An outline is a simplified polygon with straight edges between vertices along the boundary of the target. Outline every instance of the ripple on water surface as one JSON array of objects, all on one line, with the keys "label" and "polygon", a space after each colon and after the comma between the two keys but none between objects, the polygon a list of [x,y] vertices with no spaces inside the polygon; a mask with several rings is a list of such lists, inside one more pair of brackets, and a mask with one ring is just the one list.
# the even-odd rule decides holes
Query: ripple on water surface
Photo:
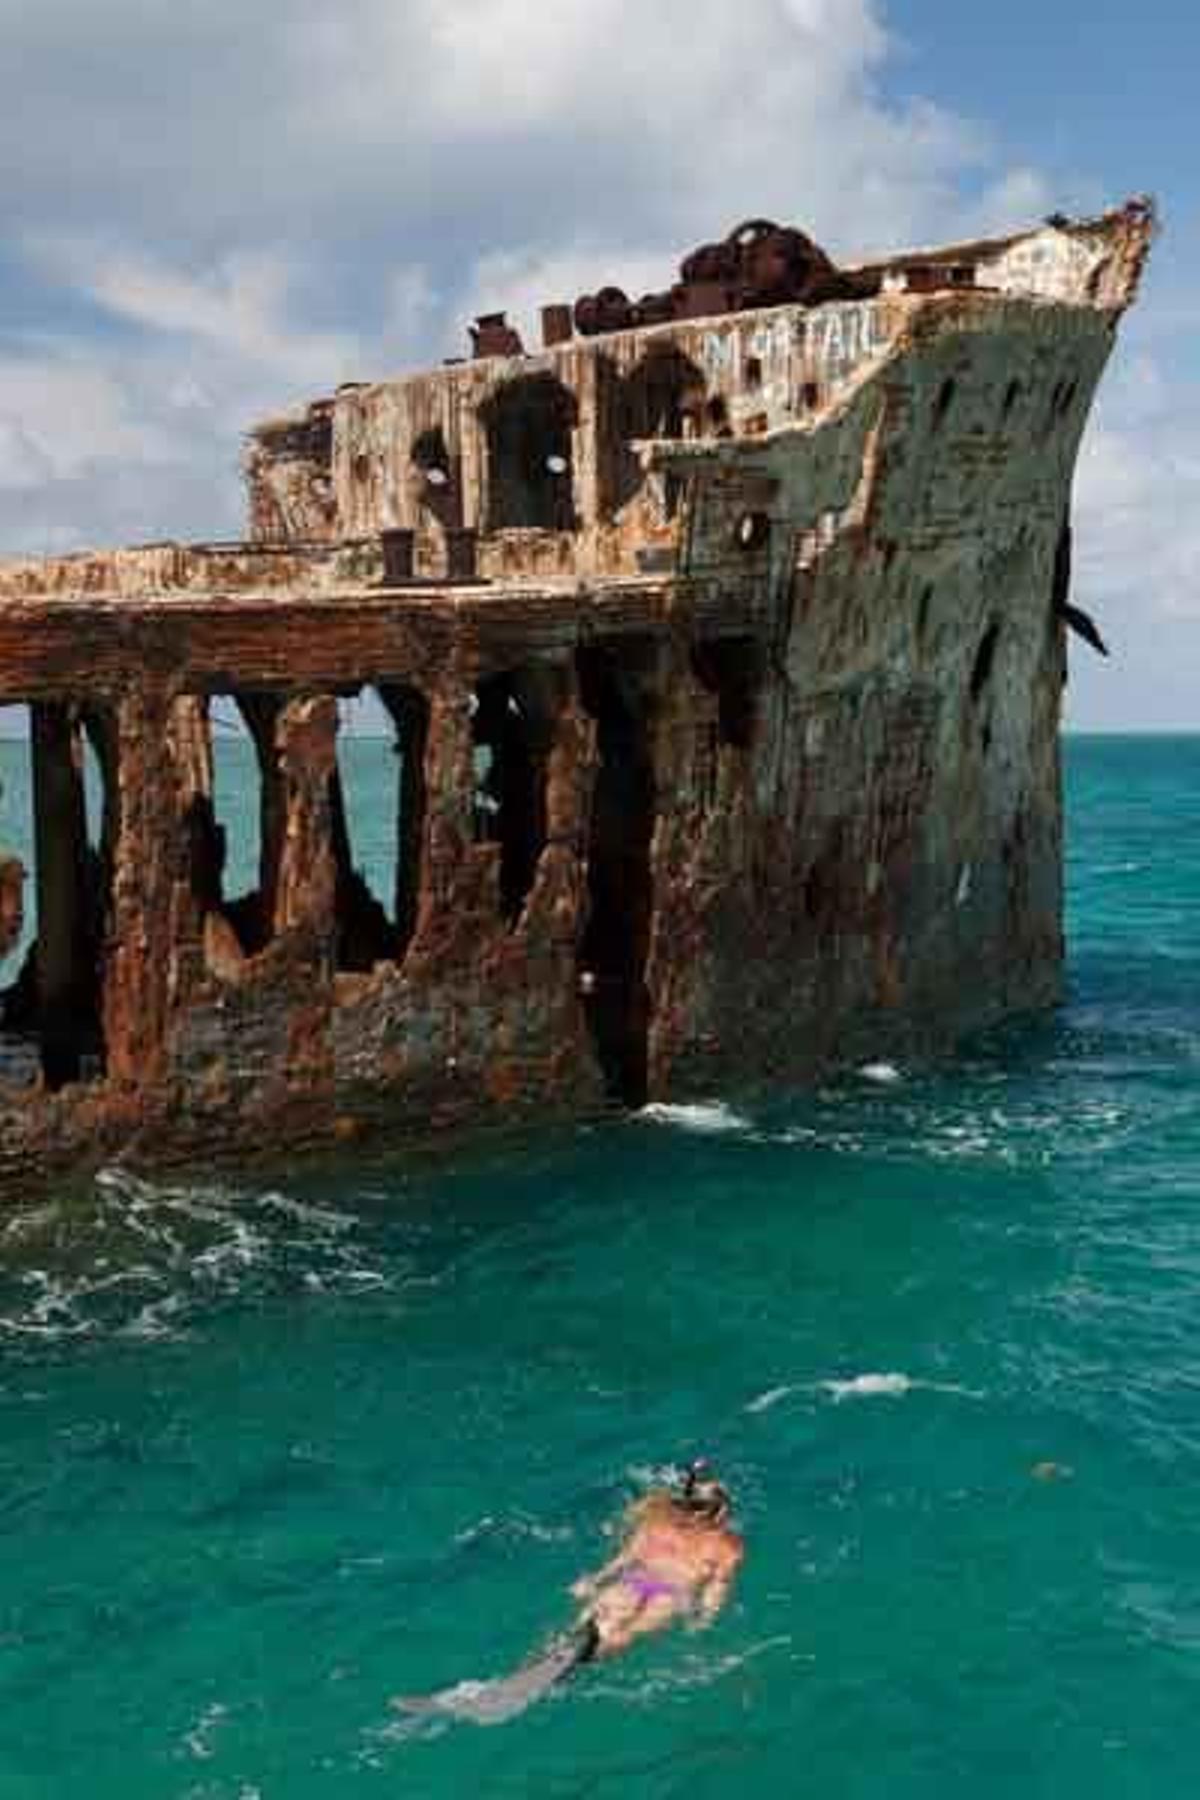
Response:
[{"label": "ripple on water surface", "polygon": [[[4,1214],[0,1282],[1,1794],[118,1800],[269,1800],[379,1793],[663,1797],[794,1790],[895,1800],[947,1793],[1156,1797],[1195,1785],[1200,1601],[1194,1503],[1200,1442],[1196,1202],[1200,1187],[1200,749],[1072,746],[1071,1001],[1058,1019],[978,1045],[951,1068],[926,1072],[873,1059],[809,1096],[717,1097],[428,1169],[350,1164],[281,1181],[141,1180],[122,1170]],[[714,1456],[734,1489],[750,1553],[734,1601],[710,1633],[660,1641],[576,1681],[500,1728],[402,1726],[388,1697],[504,1674],[570,1618],[569,1580],[610,1553],[624,1502],[697,1452]]]}]

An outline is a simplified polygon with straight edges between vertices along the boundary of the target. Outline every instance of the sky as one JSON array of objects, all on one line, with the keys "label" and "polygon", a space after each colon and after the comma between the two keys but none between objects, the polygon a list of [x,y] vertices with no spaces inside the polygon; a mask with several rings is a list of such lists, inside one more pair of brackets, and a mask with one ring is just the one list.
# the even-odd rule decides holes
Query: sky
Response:
[{"label": "sky", "polygon": [[0,555],[177,536],[234,536],[240,531],[239,435],[250,422],[344,381],[392,374],[464,348],[468,318],[506,305],[519,315],[613,279],[638,292],[667,284],[682,253],[752,215],[800,224],[838,257],[1032,223],[1053,209],[1088,213],[1145,190],[1157,195],[1165,221],[1140,304],[1127,319],[1084,444],[1076,490],[1076,601],[1096,615],[1114,654],[1073,653],[1067,720],[1076,729],[1200,729],[1200,171],[1194,122],[1200,10],[1184,0],[1004,0],[552,0],[278,0],[256,8],[241,0],[0,0],[6,83],[0,118]]}]

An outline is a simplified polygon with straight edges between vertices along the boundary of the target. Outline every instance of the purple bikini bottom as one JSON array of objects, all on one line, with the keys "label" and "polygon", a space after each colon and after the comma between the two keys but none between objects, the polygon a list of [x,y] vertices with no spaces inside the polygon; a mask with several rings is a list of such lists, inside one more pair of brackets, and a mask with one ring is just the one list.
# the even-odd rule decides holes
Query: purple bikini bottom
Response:
[{"label": "purple bikini bottom", "polygon": [[629,1588],[644,1602],[663,1597],[675,1600],[679,1598],[682,1591],[678,1585],[636,1568],[622,1572],[622,1584]]}]

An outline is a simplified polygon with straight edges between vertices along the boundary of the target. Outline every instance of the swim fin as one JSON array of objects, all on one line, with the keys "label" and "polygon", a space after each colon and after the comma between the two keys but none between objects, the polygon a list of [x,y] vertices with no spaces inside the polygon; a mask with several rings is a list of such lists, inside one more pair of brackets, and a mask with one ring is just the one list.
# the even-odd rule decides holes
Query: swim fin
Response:
[{"label": "swim fin", "polygon": [[508,1676],[486,1681],[466,1680],[428,1696],[402,1696],[391,1701],[394,1708],[407,1714],[460,1719],[482,1725],[498,1725],[520,1714],[573,1672],[594,1657],[599,1645],[599,1633],[590,1618],[571,1632],[553,1641],[547,1649]]}]

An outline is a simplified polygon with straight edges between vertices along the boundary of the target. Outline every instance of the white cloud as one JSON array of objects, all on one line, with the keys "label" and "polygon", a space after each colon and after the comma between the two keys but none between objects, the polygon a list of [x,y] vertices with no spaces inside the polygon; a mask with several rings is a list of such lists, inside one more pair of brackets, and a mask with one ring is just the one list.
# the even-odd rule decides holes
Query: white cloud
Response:
[{"label": "white cloud", "polygon": [[1077,577],[1080,588],[1109,606],[1123,610],[1131,588],[1161,615],[1200,619],[1200,387],[1181,378],[1171,379],[1158,354],[1135,350],[1113,371],[1082,449],[1076,485],[1077,530],[1080,546]]},{"label": "white cloud", "polygon": [[1200,388],[1179,371],[1187,368],[1184,336],[1159,317],[1153,304],[1129,322],[1131,343],[1105,379],[1095,417],[1085,437],[1076,478],[1074,586],[1075,600],[1093,614],[1111,648],[1111,661],[1104,662],[1074,646],[1067,718],[1078,728],[1124,728],[1133,723],[1156,729],[1195,729],[1200,713],[1197,697],[1200,668]]},{"label": "white cloud", "polygon": [[28,490],[42,482],[77,477],[100,458],[129,462],[160,460],[166,450],[160,431],[133,403],[133,398],[118,379],[95,360],[68,348],[60,351],[41,349],[31,354],[0,356],[0,486]]},{"label": "white cloud", "polygon": [[437,343],[448,342],[437,289],[427,268],[419,263],[395,271],[385,284],[383,312],[377,346],[366,353],[355,373],[360,376],[370,361],[370,374],[389,371],[396,363],[417,353],[419,346],[425,346],[431,356]]},{"label": "white cloud", "polygon": [[278,255],[243,253],[230,258],[202,279],[192,279],[147,258],[123,257],[99,268],[93,281],[83,287],[106,310],[155,332],[216,345],[225,354],[242,358],[288,382],[318,384],[339,379],[359,353],[350,339],[343,335],[304,332],[289,324],[286,311],[290,272]]},{"label": "white cloud", "polygon": [[[25,510],[0,509],[0,546],[35,536],[117,535],[130,523],[130,491],[167,503],[162,528],[233,529],[238,428],[308,392],[460,347],[470,314],[508,303],[527,313],[613,278],[638,291],[668,283],[681,253],[751,213],[797,218],[838,247],[910,237],[958,224],[962,169],[986,164],[986,146],[975,128],[927,102],[887,106],[876,91],[890,44],[875,0],[662,0],[560,0],[551,17],[525,0],[350,0],[337,10],[306,0],[248,10],[237,0],[182,10],[171,0],[0,1],[7,55],[23,77],[9,86],[0,121],[10,239],[53,305],[32,311],[38,335],[0,334],[0,482],[30,499]],[[71,323],[46,324],[65,302]]]},{"label": "white cloud", "polygon": [[[613,280],[635,293],[667,285],[682,253],[752,214],[795,220],[840,255],[1011,225],[1046,211],[1056,198],[1037,169],[1006,164],[983,125],[923,96],[888,96],[896,44],[881,0],[560,0],[551,11],[520,0],[279,0],[267,8],[220,0],[192,9],[172,0],[0,0],[10,82],[0,114],[7,243],[24,261],[24,288],[42,282],[25,314],[0,306],[0,550],[237,529],[239,428],[299,397],[460,349],[472,313],[508,305],[536,343],[537,308]],[[1080,481],[1079,581],[1106,610],[1130,605],[1195,611],[1200,405],[1182,413],[1150,332],[1149,349],[1126,373],[1087,449]]]},{"label": "white cloud", "polygon": [[404,236],[414,227],[489,250],[538,239],[551,248],[585,222],[588,236],[682,248],[751,212],[795,213],[822,232],[891,241],[933,204],[952,205],[963,163],[987,159],[986,141],[975,127],[927,101],[886,105],[878,91],[891,41],[873,0],[655,0],[558,0],[551,13],[521,0],[349,0],[337,10],[300,0],[247,9],[240,0],[209,0],[204,9],[181,8],[172,0],[0,1],[8,57],[22,72],[0,114],[0,158],[22,176],[5,193],[13,227],[95,227],[142,242],[186,243],[215,256],[266,242],[352,246],[376,268],[385,239],[393,261],[406,261]]},{"label": "white cloud", "polygon": [[114,317],[156,335],[214,348],[225,358],[241,360],[289,385],[316,385],[341,379],[361,359],[361,347],[349,333],[307,331],[296,322],[291,303],[295,269],[281,251],[234,251],[198,274],[173,266],[151,252],[107,248],[90,238],[42,238],[28,241],[27,253],[49,273]]},{"label": "white cloud", "polygon": [[0,542],[5,550],[22,552],[165,535],[231,535],[238,530],[241,502],[236,469],[241,429],[253,419],[327,387],[362,366],[363,352],[351,333],[313,330],[298,322],[292,302],[294,271],[280,253],[238,253],[199,276],[169,266],[147,253],[105,252],[90,238],[40,238],[30,251],[35,264],[90,303],[97,313],[132,329],[101,337],[59,333],[17,339],[0,358]]}]

